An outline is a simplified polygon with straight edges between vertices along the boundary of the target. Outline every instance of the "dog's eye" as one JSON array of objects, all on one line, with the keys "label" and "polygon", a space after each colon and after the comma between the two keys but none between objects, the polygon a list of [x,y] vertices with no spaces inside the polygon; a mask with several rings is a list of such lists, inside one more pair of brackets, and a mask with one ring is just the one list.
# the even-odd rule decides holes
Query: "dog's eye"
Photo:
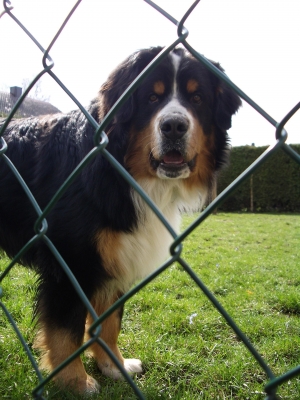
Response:
[{"label": "dog's eye", "polygon": [[158,96],[155,94],[151,94],[149,97],[149,101],[150,103],[154,103],[158,101]]},{"label": "dog's eye", "polygon": [[199,94],[194,94],[191,99],[193,103],[198,104],[200,104],[202,102],[201,97]]}]

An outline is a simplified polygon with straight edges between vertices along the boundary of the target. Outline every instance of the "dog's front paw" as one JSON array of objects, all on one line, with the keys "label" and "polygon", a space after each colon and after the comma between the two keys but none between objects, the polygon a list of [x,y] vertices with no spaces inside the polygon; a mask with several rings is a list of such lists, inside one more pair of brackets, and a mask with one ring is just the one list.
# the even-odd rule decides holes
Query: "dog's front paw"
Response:
[{"label": "dog's front paw", "polygon": [[[98,364],[98,366],[101,371],[104,375],[114,379],[115,380],[122,380],[125,378],[124,377],[120,370],[112,363],[108,364],[104,365]],[[137,359],[124,359],[124,367],[125,369],[130,375],[142,373],[143,369],[142,368],[142,364],[141,360]]]},{"label": "dog's front paw", "polygon": [[143,369],[142,368],[142,364],[141,360],[137,359],[124,359],[124,367],[126,371],[130,374],[138,374],[142,373]]},{"label": "dog's front paw", "polygon": [[81,391],[86,394],[91,394],[98,393],[100,390],[100,386],[98,382],[93,378],[89,375],[87,375],[87,378],[84,385],[83,386]]},{"label": "dog's front paw", "polygon": [[78,378],[72,378],[72,379],[65,377],[59,376],[55,378],[55,381],[58,386],[63,389],[66,388],[71,391],[75,393],[81,393],[79,394],[89,395],[97,393],[100,391],[100,386],[98,382],[92,377],[89,375],[87,373],[85,377]]}]

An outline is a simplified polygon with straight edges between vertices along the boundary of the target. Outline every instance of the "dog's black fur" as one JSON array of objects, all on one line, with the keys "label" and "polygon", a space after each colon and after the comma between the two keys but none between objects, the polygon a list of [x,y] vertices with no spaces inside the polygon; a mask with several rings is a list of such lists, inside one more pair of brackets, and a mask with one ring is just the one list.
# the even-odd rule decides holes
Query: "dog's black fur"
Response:
[{"label": "dog's black fur", "polygon": [[[158,189],[160,198],[170,185],[173,202],[179,202],[171,214],[179,213],[178,207],[190,208],[189,200],[186,205],[185,197],[201,198],[202,203],[218,169],[225,163],[228,151],[227,129],[231,127],[231,117],[241,104],[237,95],[199,62],[181,49],[175,49],[146,79],[114,117],[107,129],[109,140],[107,149],[131,174],[144,188],[152,198],[156,201],[155,187],[163,180],[164,189]],[[118,260],[122,262],[124,244],[119,244],[128,237],[133,238],[144,223],[149,232],[158,229],[151,219],[140,214],[142,207],[133,194],[130,186],[100,153],[85,168],[58,201],[54,208],[47,217],[48,229],[46,233],[69,266],[98,313],[102,312],[134,282],[125,273],[122,278],[122,265],[117,265],[114,254],[110,265],[106,255],[121,251]],[[94,129],[79,110],[60,115],[14,120],[10,123],[3,136],[8,145],[6,155],[14,164],[43,210],[67,177],[94,146],[93,141]],[[55,368],[61,361],[59,354],[63,350],[61,345],[53,344],[50,335],[57,337],[57,342],[65,337],[72,343],[65,353],[71,353],[82,343],[87,315],[87,311],[75,292],[65,273],[43,240],[39,240],[19,261],[23,264],[35,268],[39,275],[36,312],[41,330],[40,338],[37,345],[48,354],[44,366],[49,369]],[[11,258],[34,236],[33,228],[37,215],[21,186],[4,161],[0,158],[0,245]],[[113,72],[87,110],[99,123],[123,92],[134,79],[162,49],[158,47],[140,51],[131,56]],[[159,155],[154,154],[150,146],[147,154],[143,155],[146,146],[145,137],[153,135],[156,142],[158,133],[152,134],[153,126],[159,126],[159,135],[163,123],[169,115],[166,110],[170,100],[181,109],[170,111],[171,119],[181,118],[180,122],[200,126],[189,134],[198,150],[192,154],[191,146],[185,148],[187,139],[176,137],[163,137]],[[64,385],[77,380],[77,389],[83,391],[96,391],[96,383],[89,377],[85,379],[81,366],[70,365],[67,375],[62,373],[60,377]],[[105,371],[104,364],[96,354],[98,365],[107,375],[117,376]],[[167,199],[157,205],[163,209],[170,206]],[[181,169],[189,170],[190,176],[181,178]],[[174,78],[178,95],[171,94]],[[111,241],[104,245],[101,241],[110,236]],[[174,74],[175,60],[178,64],[175,78]],[[120,322],[121,314],[116,314],[114,318]],[[139,372],[140,367],[133,367],[132,372]],[[142,271],[137,277],[144,276]],[[111,328],[113,332],[119,328]]]}]

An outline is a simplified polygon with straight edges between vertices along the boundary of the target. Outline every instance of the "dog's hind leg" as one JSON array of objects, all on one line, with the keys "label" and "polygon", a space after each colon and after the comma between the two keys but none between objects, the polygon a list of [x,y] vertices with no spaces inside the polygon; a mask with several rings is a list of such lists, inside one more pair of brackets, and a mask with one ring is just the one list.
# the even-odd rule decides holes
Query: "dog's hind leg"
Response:
[{"label": "dog's hind leg", "polygon": [[[102,323],[100,337],[108,346],[129,374],[142,373],[142,362],[138,359],[124,359],[118,347],[117,342],[118,337],[121,327],[121,323],[123,312],[123,307],[121,307],[108,316]],[[103,374],[117,380],[123,378],[123,375],[103,348],[99,344],[95,343],[90,346],[88,351],[96,361],[99,368]],[[110,301],[106,300],[101,300],[100,296],[92,300],[92,304],[98,316],[99,316],[105,311],[116,301],[119,296],[114,296]],[[88,314],[86,326],[86,334],[88,329],[93,322],[93,320],[90,314]]]}]

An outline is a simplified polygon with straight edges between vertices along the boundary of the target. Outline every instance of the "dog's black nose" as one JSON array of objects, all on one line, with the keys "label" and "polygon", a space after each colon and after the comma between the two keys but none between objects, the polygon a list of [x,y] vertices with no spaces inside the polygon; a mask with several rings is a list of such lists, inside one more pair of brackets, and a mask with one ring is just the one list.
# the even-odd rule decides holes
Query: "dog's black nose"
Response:
[{"label": "dog's black nose", "polygon": [[165,118],[161,121],[160,127],[161,131],[165,137],[172,140],[176,140],[180,139],[187,133],[189,126],[189,122],[184,116],[180,116],[176,115],[177,116],[172,116]]}]

